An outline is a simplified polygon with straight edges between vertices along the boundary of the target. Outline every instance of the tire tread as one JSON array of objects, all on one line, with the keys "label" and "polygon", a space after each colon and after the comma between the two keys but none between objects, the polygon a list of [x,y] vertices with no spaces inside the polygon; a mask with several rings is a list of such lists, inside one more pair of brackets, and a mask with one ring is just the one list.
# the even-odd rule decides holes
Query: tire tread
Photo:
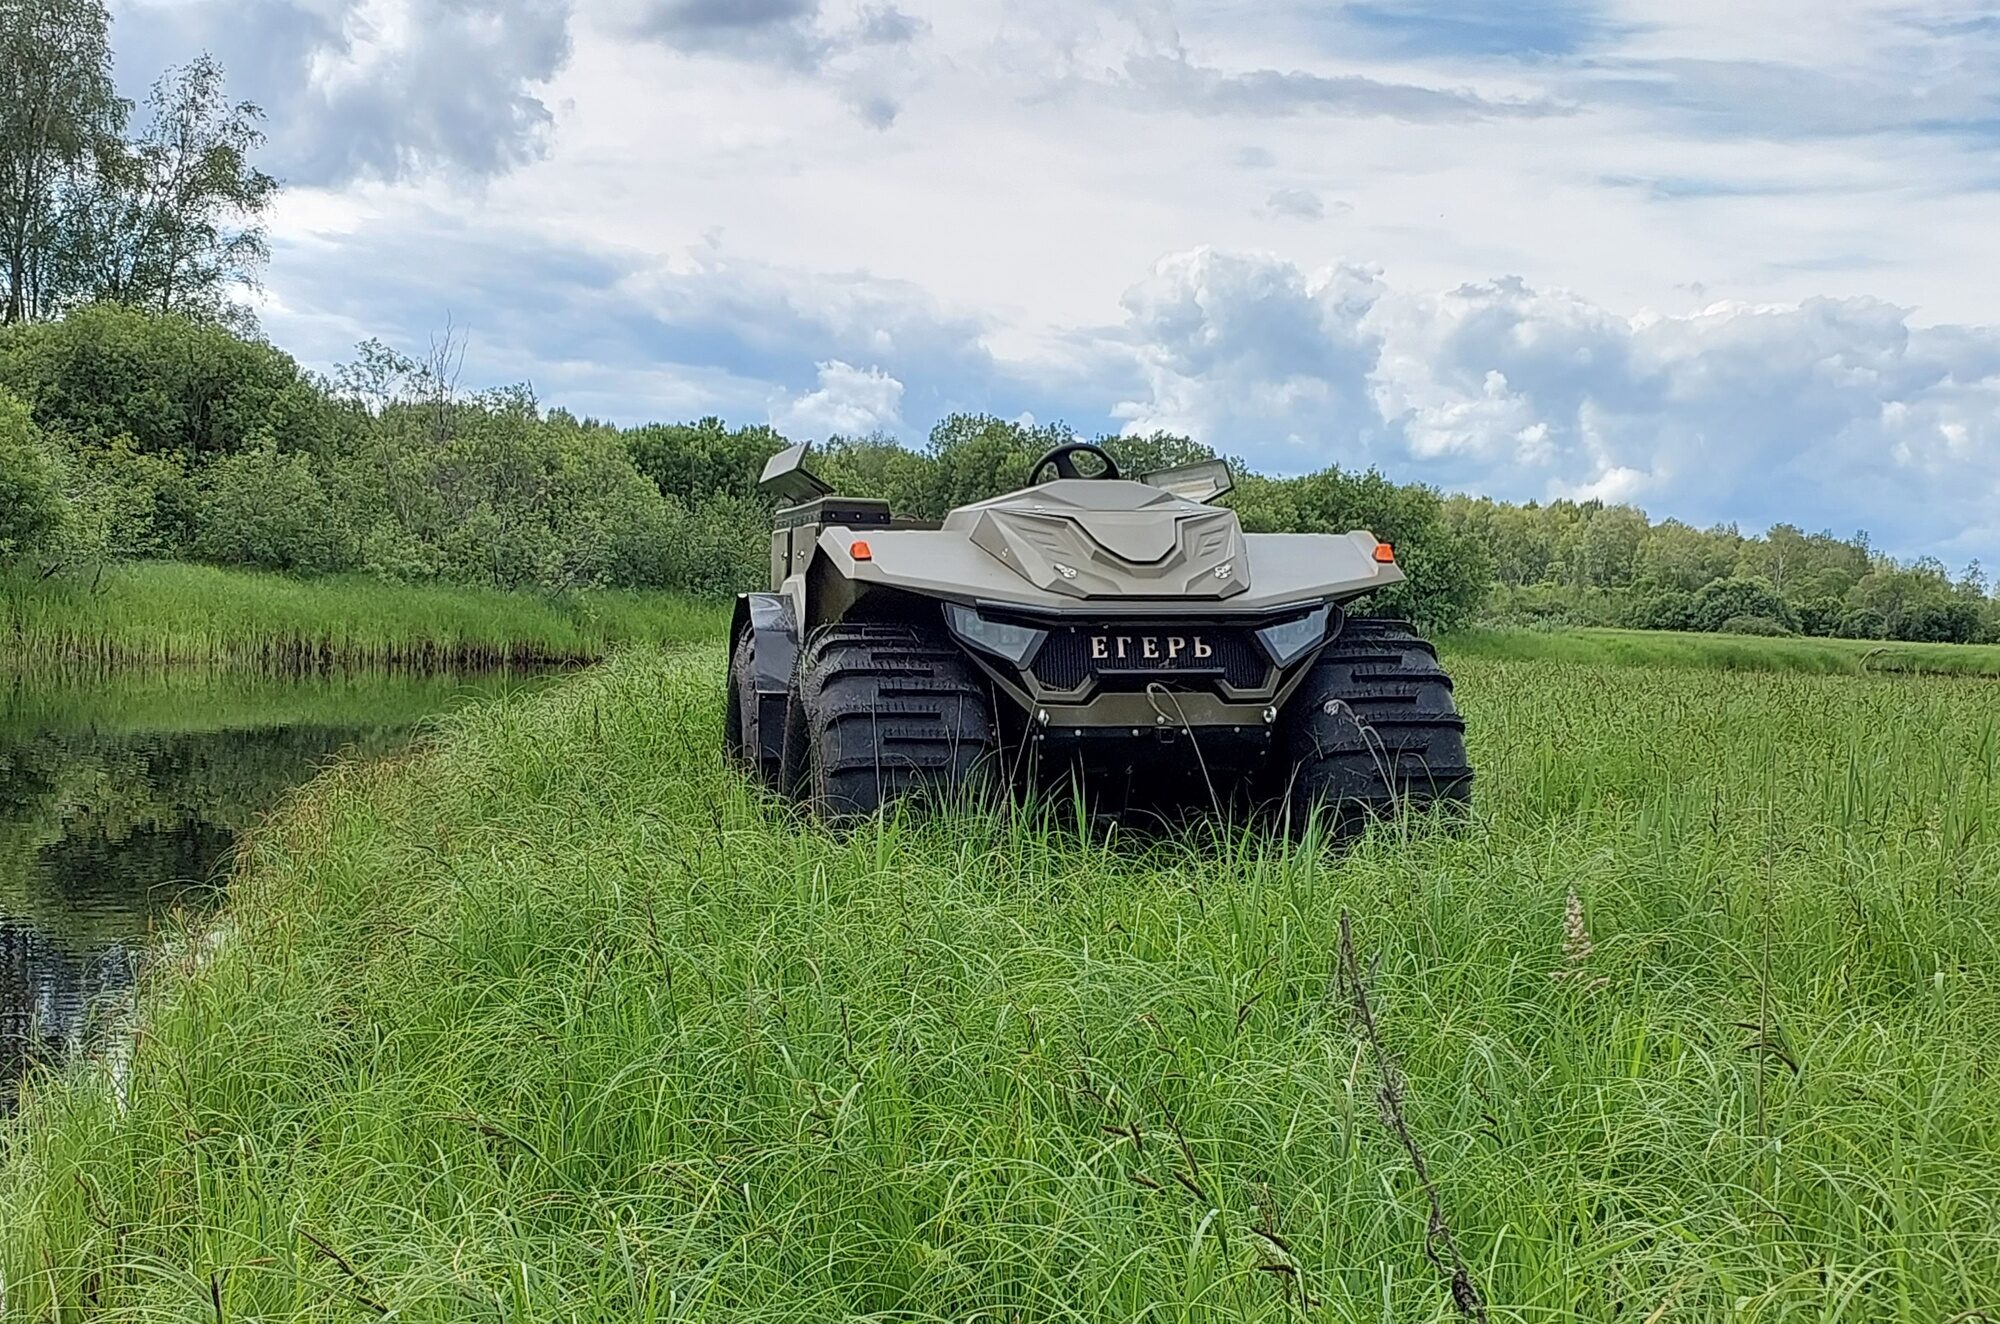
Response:
[{"label": "tire tread", "polygon": [[1285,734],[1292,771],[1292,805],[1301,814],[1322,806],[1345,822],[1443,806],[1464,807],[1470,804],[1474,775],[1465,747],[1465,723],[1455,704],[1450,676],[1438,663],[1434,646],[1419,637],[1408,622],[1377,618],[1353,618],[1315,664],[1285,710]]},{"label": "tire tread", "polygon": [[979,797],[989,791],[997,732],[988,687],[958,649],[922,624],[840,623],[820,629],[800,652],[793,705],[803,715],[792,731],[805,745],[798,758],[788,748],[786,763],[798,780],[797,789],[821,816],[840,821],[869,815],[904,797],[924,793],[947,796],[969,792]]}]

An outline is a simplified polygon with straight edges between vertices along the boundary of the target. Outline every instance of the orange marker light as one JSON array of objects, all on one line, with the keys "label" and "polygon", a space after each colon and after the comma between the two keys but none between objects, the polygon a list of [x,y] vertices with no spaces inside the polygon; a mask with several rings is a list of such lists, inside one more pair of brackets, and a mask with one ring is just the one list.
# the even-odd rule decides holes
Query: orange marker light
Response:
[{"label": "orange marker light", "polygon": [[856,561],[872,561],[872,549],[867,541],[856,541],[851,544],[850,551],[852,558]]},{"label": "orange marker light", "polygon": [[1394,550],[1392,545],[1388,543],[1378,543],[1374,553],[1374,558],[1378,563],[1393,564],[1394,560]]}]

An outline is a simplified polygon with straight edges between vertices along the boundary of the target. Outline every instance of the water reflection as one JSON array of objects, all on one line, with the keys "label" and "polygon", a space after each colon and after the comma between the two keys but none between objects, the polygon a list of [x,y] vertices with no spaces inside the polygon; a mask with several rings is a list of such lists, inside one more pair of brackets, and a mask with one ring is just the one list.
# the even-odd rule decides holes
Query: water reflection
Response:
[{"label": "water reflection", "polygon": [[325,677],[293,680],[202,675],[82,680],[74,677],[0,676],[0,1111],[5,1109],[26,1070],[83,1050],[122,1018],[145,960],[170,914],[204,915],[220,902],[236,836],[333,757],[376,757],[405,744],[427,716],[529,681],[519,676],[464,678]]}]

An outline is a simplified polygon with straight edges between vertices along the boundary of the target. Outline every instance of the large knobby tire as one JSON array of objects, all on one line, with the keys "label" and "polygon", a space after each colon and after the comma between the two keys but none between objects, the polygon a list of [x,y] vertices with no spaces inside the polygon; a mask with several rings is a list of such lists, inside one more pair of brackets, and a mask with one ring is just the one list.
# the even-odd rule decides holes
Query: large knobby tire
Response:
[{"label": "large knobby tire", "polygon": [[997,789],[997,739],[990,688],[940,627],[898,623],[843,623],[819,630],[800,653],[780,781],[821,817],[839,822],[873,814],[904,797],[921,796],[941,805],[984,801]]},{"label": "large knobby tire", "polygon": [[1371,818],[1443,807],[1461,810],[1470,805],[1474,774],[1466,752],[1464,721],[1456,709],[1450,676],[1439,665],[1434,648],[1402,620],[1352,619],[1318,659],[1286,707],[1282,728],[1291,781],[1290,806],[1300,823],[1318,808],[1342,828],[1353,828]]}]

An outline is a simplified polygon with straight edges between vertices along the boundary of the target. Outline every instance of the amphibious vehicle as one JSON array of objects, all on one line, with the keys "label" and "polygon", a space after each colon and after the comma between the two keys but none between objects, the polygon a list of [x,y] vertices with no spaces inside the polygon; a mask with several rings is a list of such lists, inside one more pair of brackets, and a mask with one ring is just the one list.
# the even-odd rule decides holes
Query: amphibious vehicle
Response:
[{"label": "amphibious vehicle", "polygon": [[883,501],[837,495],[807,468],[804,443],[771,458],[761,485],[781,500],[771,544],[771,591],[741,595],[731,624],[726,735],[729,756],[763,782],[835,820],[867,815],[910,793],[981,798],[1059,771],[1083,770],[1099,786],[1127,787],[1174,779],[1303,814],[1321,806],[1341,820],[1469,802],[1473,778],[1451,682],[1431,647],[1404,622],[1349,613],[1351,602],[1404,579],[1393,548],[1370,534],[1245,534],[1234,511],[1211,503],[1233,486],[1227,463],[1213,461],[1127,478],[1105,448],[1076,442],[1042,456],[1024,489],[952,510],[940,525],[896,518]]}]

